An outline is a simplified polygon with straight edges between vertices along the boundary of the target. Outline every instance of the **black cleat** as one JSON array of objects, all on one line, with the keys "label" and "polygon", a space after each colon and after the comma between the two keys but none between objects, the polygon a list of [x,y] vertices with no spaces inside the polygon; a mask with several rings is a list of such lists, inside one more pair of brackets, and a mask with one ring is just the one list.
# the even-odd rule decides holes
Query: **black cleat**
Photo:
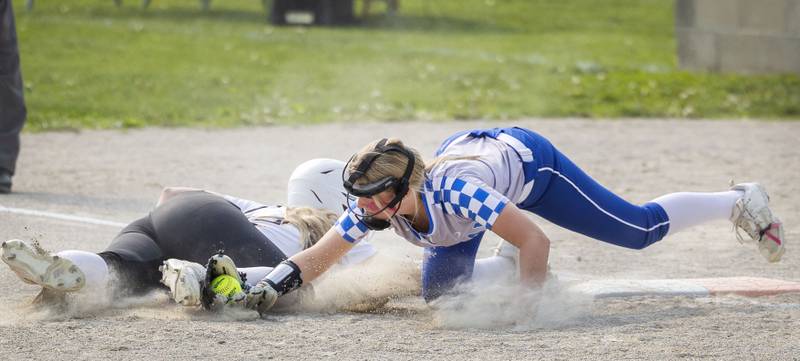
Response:
[{"label": "black cleat", "polygon": [[7,170],[3,169],[0,169],[0,194],[6,194],[11,192],[12,182],[12,177],[11,173]]}]

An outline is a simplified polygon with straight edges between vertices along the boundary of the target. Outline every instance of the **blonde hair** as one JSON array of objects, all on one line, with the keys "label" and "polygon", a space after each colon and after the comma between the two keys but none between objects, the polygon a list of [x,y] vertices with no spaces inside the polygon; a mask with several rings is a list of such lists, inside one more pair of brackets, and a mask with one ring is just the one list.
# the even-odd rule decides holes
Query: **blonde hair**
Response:
[{"label": "blonde hair", "polygon": [[[374,160],[364,176],[359,179],[355,182],[361,184],[374,182],[385,177],[393,177],[400,178],[404,174],[408,161],[404,154],[397,152],[386,152]],[[388,138],[386,145],[393,145],[401,147],[407,150],[414,155],[415,160],[414,167],[409,182],[409,189],[421,190],[427,172],[439,165],[448,161],[461,160],[476,160],[481,157],[474,155],[461,156],[459,155],[450,155],[438,157],[432,160],[426,168],[425,163],[416,149],[404,145],[399,139],[393,138]],[[376,140],[369,143],[356,153],[352,162],[350,162],[347,171],[351,173],[356,170],[358,166],[364,158],[370,154],[374,154],[376,144],[381,140]]]},{"label": "blonde hair", "polygon": [[297,207],[295,208],[287,208],[284,219],[288,223],[294,225],[298,230],[300,234],[300,241],[302,249],[306,249],[314,245],[334,224],[339,216],[330,210],[307,207]]},{"label": "blonde hair", "polygon": [[[374,182],[386,177],[393,177],[398,178],[402,177],[406,169],[408,160],[405,154],[395,151],[389,151],[374,159],[370,166],[364,175],[355,182],[361,184]],[[409,188],[418,190],[422,188],[426,171],[424,162],[417,150],[406,146],[398,138],[389,138],[386,142],[386,146],[394,145],[403,148],[411,153],[414,157],[414,166],[409,181]],[[350,173],[354,172],[361,163],[367,156],[376,152],[375,147],[380,140],[376,140],[369,143],[356,153],[353,160],[349,163],[347,171]]]},{"label": "blonde hair", "polygon": [[430,172],[435,167],[448,161],[463,160],[476,160],[480,159],[480,156],[474,155],[448,155],[444,156],[441,156],[434,159],[430,163],[426,168],[426,172]]}]

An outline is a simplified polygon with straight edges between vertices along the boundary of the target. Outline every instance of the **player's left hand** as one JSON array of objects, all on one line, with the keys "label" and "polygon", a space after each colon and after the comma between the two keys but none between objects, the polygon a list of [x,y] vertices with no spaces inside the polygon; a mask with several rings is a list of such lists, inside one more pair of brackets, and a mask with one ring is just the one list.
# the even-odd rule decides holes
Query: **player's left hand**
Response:
[{"label": "player's left hand", "polygon": [[278,293],[269,283],[264,280],[262,280],[249,290],[246,295],[245,306],[250,309],[258,311],[259,315],[262,316],[274,305],[278,297]]}]

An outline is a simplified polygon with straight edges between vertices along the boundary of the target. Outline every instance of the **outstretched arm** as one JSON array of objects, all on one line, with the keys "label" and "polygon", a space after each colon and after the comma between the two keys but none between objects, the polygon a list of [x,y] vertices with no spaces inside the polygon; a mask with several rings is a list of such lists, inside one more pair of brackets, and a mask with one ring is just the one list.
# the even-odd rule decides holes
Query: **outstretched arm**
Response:
[{"label": "outstretched arm", "polygon": [[327,270],[347,253],[354,245],[343,238],[333,227],[313,246],[304,250],[278,265],[262,280],[249,290],[246,299],[246,306],[263,314],[273,306],[279,296],[288,293],[306,283],[311,282]]},{"label": "outstretched arm", "polygon": [[347,242],[335,229],[331,228],[315,245],[291,257],[290,260],[296,264],[301,270],[301,277],[304,283],[311,282],[331,267],[354,247],[354,243]]},{"label": "outstretched arm", "polygon": [[492,231],[519,249],[519,268],[521,281],[525,284],[532,285],[542,285],[546,278],[550,241],[540,228],[516,206],[508,203],[498,217],[493,226]]},{"label": "outstretched arm", "polygon": [[443,190],[450,190],[449,195],[443,196],[443,201],[450,203],[451,207],[463,217],[468,218],[489,229],[519,249],[519,268],[521,281],[526,284],[533,285],[541,285],[546,279],[550,240],[533,221],[506,197],[476,177],[472,177],[464,179],[444,177],[442,181],[444,185]]}]

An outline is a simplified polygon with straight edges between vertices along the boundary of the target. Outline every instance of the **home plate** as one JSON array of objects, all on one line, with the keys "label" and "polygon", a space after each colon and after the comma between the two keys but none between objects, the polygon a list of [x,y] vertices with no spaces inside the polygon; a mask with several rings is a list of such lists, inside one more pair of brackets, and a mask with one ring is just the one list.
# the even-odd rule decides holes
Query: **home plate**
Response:
[{"label": "home plate", "polygon": [[800,282],[754,277],[730,277],[724,278],[672,279],[640,280],[624,279],[592,280],[579,283],[571,287],[572,290],[599,298],[639,296],[685,296],[700,297],[716,295],[734,294],[751,297],[766,296],[787,293],[800,293]]}]

